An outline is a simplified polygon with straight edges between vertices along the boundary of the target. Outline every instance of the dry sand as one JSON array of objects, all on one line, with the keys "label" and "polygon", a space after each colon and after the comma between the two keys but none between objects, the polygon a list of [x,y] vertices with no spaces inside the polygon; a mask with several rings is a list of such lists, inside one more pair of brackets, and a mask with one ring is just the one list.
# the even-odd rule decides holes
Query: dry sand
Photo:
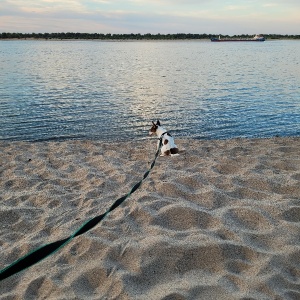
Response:
[{"label": "dry sand", "polygon": [[[176,140],[178,147],[186,149],[177,157],[159,157],[151,174],[137,191],[95,228],[78,237],[55,254],[28,269],[0,282],[0,299],[178,299],[300,299],[300,138],[274,138],[270,139],[240,139],[217,141]],[[39,246],[66,237],[71,234],[87,220],[104,212],[119,197],[127,193],[135,183],[139,181],[154,157],[156,140],[151,142],[105,143],[92,141],[42,142],[0,142],[0,226],[1,230],[0,247],[1,252],[0,269]]]}]

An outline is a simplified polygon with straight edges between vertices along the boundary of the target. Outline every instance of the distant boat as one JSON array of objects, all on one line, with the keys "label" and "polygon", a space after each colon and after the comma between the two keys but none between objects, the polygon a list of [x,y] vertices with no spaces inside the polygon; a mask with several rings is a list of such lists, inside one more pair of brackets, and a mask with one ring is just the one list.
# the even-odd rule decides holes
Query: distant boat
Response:
[{"label": "distant boat", "polygon": [[261,35],[256,35],[252,38],[223,38],[221,39],[220,35],[219,38],[211,38],[211,42],[261,42],[265,41],[265,38]]}]

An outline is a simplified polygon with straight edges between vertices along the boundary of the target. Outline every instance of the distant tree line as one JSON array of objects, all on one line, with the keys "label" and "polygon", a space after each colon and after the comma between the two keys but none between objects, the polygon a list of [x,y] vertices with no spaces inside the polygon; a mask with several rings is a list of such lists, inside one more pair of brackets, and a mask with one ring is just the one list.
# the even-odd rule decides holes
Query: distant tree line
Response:
[{"label": "distant tree line", "polygon": [[[47,39],[45,40],[54,39],[66,40],[69,39],[94,40],[180,40],[205,39],[209,39],[213,37],[219,36],[222,38],[250,38],[254,35],[236,35],[232,36],[219,34],[190,34],[192,33],[160,34],[161,33],[153,34],[149,33],[145,34],[136,34],[132,33],[128,34],[117,34],[89,33],[75,33],[71,32],[51,33],[16,33],[2,32],[0,35],[0,39]],[[300,35],[292,35],[270,34],[262,34],[267,39],[300,39]]]}]

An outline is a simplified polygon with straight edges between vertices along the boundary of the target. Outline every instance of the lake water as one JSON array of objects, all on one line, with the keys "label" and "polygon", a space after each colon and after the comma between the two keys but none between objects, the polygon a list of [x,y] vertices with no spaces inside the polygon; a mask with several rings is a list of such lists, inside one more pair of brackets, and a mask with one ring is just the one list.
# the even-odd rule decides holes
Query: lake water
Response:
[{"label": "lake water", "polygon": [[142,139],[147,136],[152,120],[160,119],[162,123],[175,137],[189,137],[199,139],[221,139],[237,137],[253,137],[290,136],[300,135],[300,41],[271,41],[251,43],[212,43],[208,41],[130,41],[126,42],[98,41],[38,41],[21,40],[17,41],[0,41],[0,140],[37,140],[68,139],[125,140]]}]

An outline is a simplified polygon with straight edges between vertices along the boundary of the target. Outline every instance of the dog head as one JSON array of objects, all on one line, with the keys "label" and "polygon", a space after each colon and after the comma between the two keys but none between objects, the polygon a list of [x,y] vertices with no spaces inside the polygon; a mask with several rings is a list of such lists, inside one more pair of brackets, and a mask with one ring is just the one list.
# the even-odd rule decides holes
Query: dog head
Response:
[{"label": "dog head", "polygon": [[157,134],[156,133],[156,132],[159,126],[161,126],[159,120],[157,120],[156,125],[152,120],[152,124],[153,124],[151,128],[150,127],[149,135]]}]

